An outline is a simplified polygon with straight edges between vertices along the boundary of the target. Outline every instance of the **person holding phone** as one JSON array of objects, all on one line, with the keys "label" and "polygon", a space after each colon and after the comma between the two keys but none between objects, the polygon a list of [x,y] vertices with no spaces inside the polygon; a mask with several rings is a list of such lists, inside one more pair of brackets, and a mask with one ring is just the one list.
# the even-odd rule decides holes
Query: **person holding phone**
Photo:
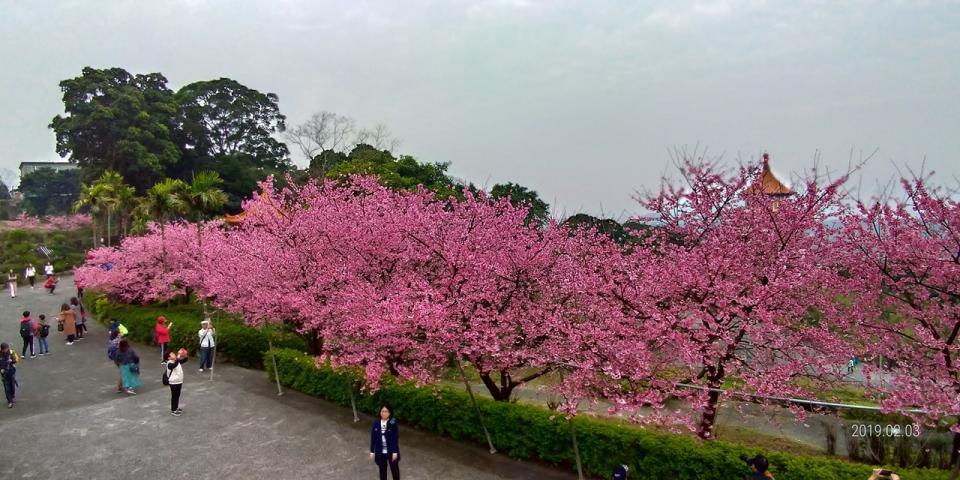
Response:
[{"label": "person holding phone", "polygon": [[155,327],[155,333],[156,341],[160,348],[161,363],[163,363],[167,357],[166,352],[166,347],[169,341],[169,330],[173,327],[173,322],[167,323],[165,316],[158,316]]},{"label": "person holding phone", "polygon": [[900,480],[900,477],[896,474],[889,470],[877,468],[878,469],[874,469],[872,474],[868,480]]},{"label": "person holding phone", "polygon": [[775,480],[773,475],[769,470],[769,461],[762,455],[757,454],[754,458],[749,458],[743,454],[738,457],[750,466],[752,471],[751,475],[746,478],[749,480]]},{"label": "person holding phone", "polygon": [[381,406],[379,418],[373,422],[371,432],[370,457],[378,466],[380,480],[387,480],[387,471],[388,465],[391,472],[393,480],[400,480],[399,465],[400,458],[399,447],[399,436],[398,423],[392,412],[392,407],[385,403]]},{"label": "person holding phone", "polygon": [[171,415],[179,417],[183,412],[179,406],[179,402],[184,378],[184,373],[181,365],[187,361],[187,350],[181,347],[178,352],[169,352],[167,361],[165,367],[167,369],[166,376],[166,380],[171,392]]}]

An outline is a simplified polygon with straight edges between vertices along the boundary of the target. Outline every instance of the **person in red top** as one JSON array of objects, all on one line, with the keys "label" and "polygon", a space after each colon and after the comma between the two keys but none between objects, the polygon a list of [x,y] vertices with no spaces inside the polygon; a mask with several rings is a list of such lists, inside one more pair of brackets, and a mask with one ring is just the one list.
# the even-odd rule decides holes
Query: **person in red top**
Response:
[{"label": "person in red top", "polygon": [[172,321],[169,325],[166,325],[166,320],[164,316],[158,316],[155,328],[155,332],[156,340],[160,347],[161,360],[162,362],[166,361],[165,354],[167,345],[169,341],[169,330],[173,325]]}]

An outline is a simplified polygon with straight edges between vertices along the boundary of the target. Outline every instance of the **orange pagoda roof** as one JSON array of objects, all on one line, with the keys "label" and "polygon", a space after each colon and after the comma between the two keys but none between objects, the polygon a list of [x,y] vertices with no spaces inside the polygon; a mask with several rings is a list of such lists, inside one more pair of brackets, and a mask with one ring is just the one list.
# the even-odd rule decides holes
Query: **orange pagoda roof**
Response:
[{"label": "orange pagoda roof", "polygon": [[764,153],[762,171],[759,180],[750,187],[751,191],[755,192],[759,191],[766,195],[773,196],[788,196],[794,194],[793,190],[778,179],[772,172],[769,165],[769,157],[768,153]]},{"label": "orange pagoda roof", "polygon": [[225,215],[225,222],[229,225],[238,225],[242,223],[244,219],[246,211],[244,211],[236,215],[232,215],[228,214]]}]

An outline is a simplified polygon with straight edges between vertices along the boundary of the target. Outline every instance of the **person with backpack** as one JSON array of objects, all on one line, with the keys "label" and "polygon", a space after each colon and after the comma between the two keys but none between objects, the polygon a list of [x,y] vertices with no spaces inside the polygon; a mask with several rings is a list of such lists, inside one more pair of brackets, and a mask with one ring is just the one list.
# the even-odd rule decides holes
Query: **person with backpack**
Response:
[{"label": "person with backpack", "polygon": [[107,357],[118,367],[117,388],[117,393],[124,393],[123,384],[123,378],[118,361],[119,351],[119,344],[123,339],[117,330],[111,330],[109,336],[110,343],[109,343],[107,351]]},{"label": "person with backpack", "polygon": [[166,347],[169,342],[169,331],[173,325],[172,321],[169,325],[166,324],[166,320],[164,316],[158,316],[155,327],[155,335],[156,341],[160,348],[161,363],[164,363],[166,356]]},{"label": "person with backpack", "polygon": [[162,379],[164,384],[169,386],[171,393],[171,415],[179,417],[183,411],[179,407],[179,400],[181,395],[184,376],[182,364],[188,361],[186,349],[180,348],[177,353],[171,351],[168,354],[168,360],[165,364],[164,374]]},{"label": "person with backpack", "polygon": [[23,346],[21,354],[21,357],[26,357],[28,348],[29,346],[30,358],[36,358],[34,346],[34,324],[29,311],[23,311],[20,323],[20,330],[19,328],[20,335],[23,341]]},{"label": "person with backpack", "polygon": [[61,313],[58,319],[58,330],[62,331],[66,337],[66,345],[73,345],[75,338],[76,332],[75,317],[69,306],[65,302],[61,306]]},{"label": "person with backpack", "polygon": [[37,330],[36,337],[38,341],[39,349],[38,355],[42,356],[50,354],[47,338],[50,332],[50,327],[44,314],[40,314],[39,317],[39,323],[37,326]]},{"label": "person with backpack", "polygon": [[121,383],[121,387],[124,392],[132,395],[136,395],[136,389],[141,386],[140,375],[140,360],[137,354],[130,346],[126,338],[119,341],[115,362],[120,367]]},{"label": "person with backpack", "polygon": [[15,351],[12,351],[7,343],[2,343],[0,346],[0,381],[2,381],[8,408],[13,408],[15,401],[15,390],[18,385],[15,377],[16,369],[15,365],[20,360]]}]

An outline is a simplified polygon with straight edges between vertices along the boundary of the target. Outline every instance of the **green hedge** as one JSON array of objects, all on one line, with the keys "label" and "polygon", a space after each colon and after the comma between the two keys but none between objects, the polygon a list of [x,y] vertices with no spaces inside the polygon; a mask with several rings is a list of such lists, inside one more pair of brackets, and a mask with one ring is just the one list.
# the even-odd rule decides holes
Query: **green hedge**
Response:
[{"label": "green hedge", "polygon": [[[115,317],[129,330],[128,337],[138,342],[153,345],[156,319],[160,314],[166,317],[168,324],[172,322],[173,326],[170,330],[170,348],[183,348],[195,353],[199,350],[199,338],[197,334],[203,315],[201,306],[194,303],[179,305],[157,305],[143,306],[110,303],[103,295],[85,295],[88,307],[98,320],[107,326]],[[262,367],[263,355],[268,349],[268,338],[272,339],[275,347],[305,351],[305,344],[302,338],[294,334],[270,327],[258,329],[247,326],[234,319],[226,318],[220,321],[214,316],[214,325],[217,330],[217,352],[233,363],[245,367]]]},{"label": "green hedge", "polygon": [[[745,464],[737,458],[739,454],[754,455],[762,452],[771,462],[777,480],[867,480],[873,467],[824,458],[804,457],[776,452],[763,452],[723,442],[699,442],[694,438],[652,432],[616,422],[594,420],[588,417],[576,417],[574,421],[581,458],[586,473],[606,478],[617,463],[629,464],[632,479],[725,480],[743,478],[749,473]],[[551,464],[568,467],[575,463],[566,419],[545,408],[526,404],[496,402],[478,396],[480,408],[497,449],[517,459],[539,459]],[[426,430],[482,444],[486,441],[466,392],[449,388],[419,388],[386,380],[374,395],[357,395],[357,408],[374,416],[383,401],[389,402],[404,423]],[[318,368],[312,359],[300,350],[274,350],[281,383],[302,392],[345,406],[350,404],[351,377],[326,367]],[[937,470],[896,470],[904,480],[947,480],[949,472]],[[270,357],[268,353],[264,361],[269,365]],[[272,381],[273,369],[267,368]]]}]

